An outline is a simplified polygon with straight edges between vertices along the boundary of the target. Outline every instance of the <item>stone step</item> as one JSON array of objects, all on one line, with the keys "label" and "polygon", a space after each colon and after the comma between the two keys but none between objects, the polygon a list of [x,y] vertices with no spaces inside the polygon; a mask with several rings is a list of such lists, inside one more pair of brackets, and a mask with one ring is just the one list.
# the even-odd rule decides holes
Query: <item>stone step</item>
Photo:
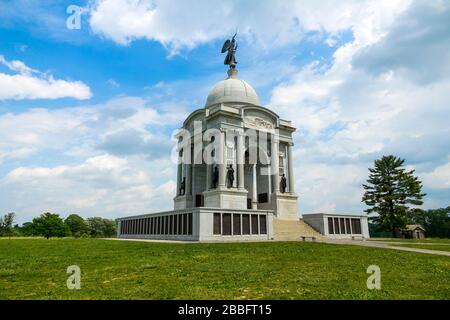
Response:
[{"label": "stone step", "polygon": [[275,240],[296,240],[298,241],[302,239],[301,237],[315,237],[318,241],[326,238],[306,223],[301,219],[297,220],[280,220],[275,218],[273,219],[274,237]]}]

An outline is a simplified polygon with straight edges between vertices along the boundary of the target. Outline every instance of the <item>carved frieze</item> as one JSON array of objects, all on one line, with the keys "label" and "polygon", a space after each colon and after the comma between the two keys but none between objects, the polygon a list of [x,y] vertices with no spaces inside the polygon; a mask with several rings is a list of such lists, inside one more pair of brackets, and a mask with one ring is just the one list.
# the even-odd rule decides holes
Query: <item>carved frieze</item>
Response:
[{"label": "carved frieze", "polygon": [[273,129],[274,127],[274,125],[270,122],[266,120],[259,117],[253,116],[245,116],[244,119],[244,123],[249,126],[252,127],[263,129]]}]

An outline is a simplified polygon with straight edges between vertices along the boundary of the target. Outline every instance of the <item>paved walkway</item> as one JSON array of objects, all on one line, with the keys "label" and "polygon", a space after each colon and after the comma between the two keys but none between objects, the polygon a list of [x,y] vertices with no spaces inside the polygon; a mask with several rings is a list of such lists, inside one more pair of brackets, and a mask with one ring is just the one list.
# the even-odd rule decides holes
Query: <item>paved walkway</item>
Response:
[{"label": "paved walkway", "polygon": [[[373,247],[380,248],[397,250],[429,254],[448,256],[450,256],[450,251],[433,250],[416,248],[399,246],[399,242],[370,241],[366,241],[344,240],[325,240],[324,243],[337,244],[353,245],[369,247]],[[414,244],[421,245],[420,243],[415,243]],[[406,244],[413,244],[413,243],[405,243]],[[394,243],[396,245],[390,245]]]},{"label": "paved walkway", "polygon": [[427,243],[419,242],[403,242],[397,241],[379,240],[381,241],[367,240],[370,242],[384,243],[394,245],[400,245],[398,246],[407,245],[435,245],[450,246],[450,242],[425,242]]}]

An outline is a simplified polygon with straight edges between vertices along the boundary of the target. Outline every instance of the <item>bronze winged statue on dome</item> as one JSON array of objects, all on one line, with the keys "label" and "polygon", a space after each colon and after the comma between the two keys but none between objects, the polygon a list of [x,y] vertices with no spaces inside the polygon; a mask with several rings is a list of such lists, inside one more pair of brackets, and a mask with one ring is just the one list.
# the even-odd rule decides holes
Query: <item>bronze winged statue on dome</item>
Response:
[{"label": "bronze winged statue on dome", "polygon": [[238,45],[235,39],[235,38],[237,34],[236,32],[235,34],[230,41],[230,39],[226,40],[224,44],[223,45],[221,53],[223,53],[227,52],[226,59],[225,57],[224,63],[225,65],[229,65],[231,70],[232,69],[236,69],[235,68],[237,64],[236,57],[236,51],[238,47]]}]

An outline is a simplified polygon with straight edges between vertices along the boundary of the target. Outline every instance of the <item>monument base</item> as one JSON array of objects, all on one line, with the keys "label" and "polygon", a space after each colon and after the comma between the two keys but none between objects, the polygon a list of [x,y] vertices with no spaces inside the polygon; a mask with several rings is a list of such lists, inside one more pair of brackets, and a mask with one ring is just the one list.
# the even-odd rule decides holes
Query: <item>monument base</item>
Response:
[{"label": "monument base", "polygon": [[213,208],[223,208],[232,209],[243,210],[247,209],[247,197],[248,191],[244,189],[220,187],[216,189],[203,192],[204,198],[204,207]]},{"label": "monument base", "polygon": [[272,195],[273,198],[272,202],[275,206],[274,210],[276,214],[276,218],[282,220],[299,220],[298,209],[298,196],[294,193],[285,193],[277,192]]},{"label": "monument base", "polygon": [[181,195],[174,198],[174,210],[184,210],[184,209],[193,207],[193,196],[191,195]]}]

